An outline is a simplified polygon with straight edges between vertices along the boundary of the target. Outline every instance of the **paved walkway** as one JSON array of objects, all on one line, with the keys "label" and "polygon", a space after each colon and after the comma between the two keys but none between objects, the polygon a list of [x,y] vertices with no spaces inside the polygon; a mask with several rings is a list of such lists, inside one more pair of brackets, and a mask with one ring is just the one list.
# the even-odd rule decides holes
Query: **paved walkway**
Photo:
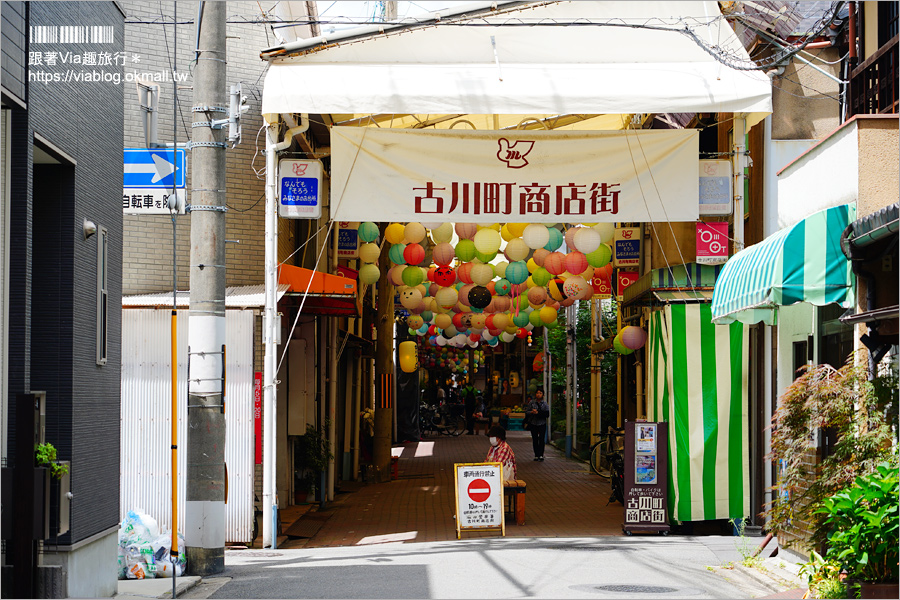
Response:
[{"label": "paved walkway", "polygon": [[[390,541],[421,542],[456,540],[453,467],[454,463],[483,462],[489,446],[487,438],[483,435],[441,436],[403,445],[399,461],[399,478],[388,483],[353,486],[357,491],[338,494],[325,510],[312,510],[301,516],[294,531],[312,537],[293,537],[278,545],[282,548],[320,547],[360,545]],[[506,537],[565,537],[622,535],[623,507],[615,501],[607,504],[610,493],[609,483],[592,472],[588,464],[573,459],[567,460],[562,452],[548,445],[543,462],[534,462],[529,432],[510,431],[507,438],[517,457],[518,478],[527,481],[526,523],[517,527],[513,518],[507,517]],[[463,539],[498,536],[496,532],[463,532]]]}]

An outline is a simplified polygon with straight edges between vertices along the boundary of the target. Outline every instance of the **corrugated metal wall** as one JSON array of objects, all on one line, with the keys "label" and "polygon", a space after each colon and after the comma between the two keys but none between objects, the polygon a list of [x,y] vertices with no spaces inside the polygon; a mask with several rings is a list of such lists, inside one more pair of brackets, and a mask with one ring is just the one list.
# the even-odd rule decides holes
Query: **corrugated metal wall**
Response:
[{"label": "corrugated metal wall", "polygon": [[[161,532],[171,528],[171,412],[170,309],[127,309],[123,311],[122,336],[122,390],[120,511],[122,519],[129,510],[141,508],[159,521]],[[253,400],[253,349],[254,317],[252,310],[227,310],[226,315],[226,442],[225,457],[228,470],[228,499],[225,512],[225,542],[248,542],[252,538],[254,457]],[[179,530],[183,530],[187,433],[186,427],[188,311],[179,311],[178,328],[178,502]]]}]

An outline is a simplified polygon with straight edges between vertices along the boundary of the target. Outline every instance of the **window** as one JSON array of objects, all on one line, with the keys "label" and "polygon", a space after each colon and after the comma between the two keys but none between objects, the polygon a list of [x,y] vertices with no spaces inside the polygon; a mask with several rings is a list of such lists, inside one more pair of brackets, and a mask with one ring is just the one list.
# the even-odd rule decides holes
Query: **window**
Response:
[{"label": "window", "polygon": [[898,34],[898,2],[878,2],[878,46],[881,47],[888,43],[892,38]]},{"label": "window", "polygon": [[99,226],[97,233],[97,313],[96,364],[101,365],[107,364],[108,330],[108,233],[105,227]]}]

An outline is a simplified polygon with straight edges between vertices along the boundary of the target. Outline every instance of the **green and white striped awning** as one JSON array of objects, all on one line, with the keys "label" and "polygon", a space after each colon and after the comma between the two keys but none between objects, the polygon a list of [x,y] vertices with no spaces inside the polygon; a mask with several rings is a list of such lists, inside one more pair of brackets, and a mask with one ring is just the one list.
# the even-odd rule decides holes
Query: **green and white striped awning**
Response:
[{"label": "green and white striped awning", "polygon": [[748,326],[738,323],[722,326],[712,324],[710,304],[671,304],[652,314],[649,326],[648,351],[648,405],[649,420],[667,422],[669,434],[669,504],[673,521],[689,521],[739,518],[749,516],[749,444],[747,415],[748,363]]},{"label": "green and white striped awning", "polygon": [[840,249],[841,232],[855,219],[856,210],[854,205],[842,205],[818,212],[790,227],[781,230],[759,243],[744,249],[730,258],[723,268],[715,284],[712,302],[712,321],[718,324],[727,324],[736,321],[750,324],[762,321],[770,325],[775,324],[777,308],[803,302],[821,306],[836,302],[848,309],[854,303],[854,280],[850,264]]}]

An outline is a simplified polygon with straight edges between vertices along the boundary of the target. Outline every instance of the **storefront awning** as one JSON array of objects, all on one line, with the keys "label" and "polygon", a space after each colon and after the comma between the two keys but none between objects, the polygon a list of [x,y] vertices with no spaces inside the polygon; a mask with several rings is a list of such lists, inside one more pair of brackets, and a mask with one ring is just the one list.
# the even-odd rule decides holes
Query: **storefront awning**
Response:
[{"label": "storefront awning", "polygon": [[710,301],[716,279],[722,267],[721,265],[709,265],[693,263],[655,269],[639,278],[636,282],[626,288],[623,295],[623,305],[627,306],[638,301],[648,302],[652,300],[662,303],[692,301]]},{"label": "storefront awning", "polygon": [[441,114],[615,114],[704,112],[746,113],[749,127],[771,112],[771,82],[762,71],[731,69],[730,63],[750,64],[749,56],[714,2],[682,1],[674,2],[498,2],[461,14],[435,15],[407,23],[375,25],[265,49],[260,57],[271,62],[264,83],[262,113],[359,114],[403,115],[414,113]]},{"label": "storefront awning", "polygon": [[304,313],[331,316],[359,316],[359,309],[357,291],[357,281],[346,277],[288,265],[280,265],[279,270],[279,284],[289,284],[285,297],[291,299]]},{"label": "storefront awning", "polygon": [[805,302],[819,306],[837,302],[848,309],[853,303],[853,277],[850,263],[841,251],[842,232],[855,217],[856,209],[851,205],[843,205],[818,212],[797,223],[770,236],[760,243],[744,249],[729,259],[716,281],[712,303],[713,323],[726,324],[737,321],[749,324],[761,322],[771,325],[776,323],[776,308]]}]

